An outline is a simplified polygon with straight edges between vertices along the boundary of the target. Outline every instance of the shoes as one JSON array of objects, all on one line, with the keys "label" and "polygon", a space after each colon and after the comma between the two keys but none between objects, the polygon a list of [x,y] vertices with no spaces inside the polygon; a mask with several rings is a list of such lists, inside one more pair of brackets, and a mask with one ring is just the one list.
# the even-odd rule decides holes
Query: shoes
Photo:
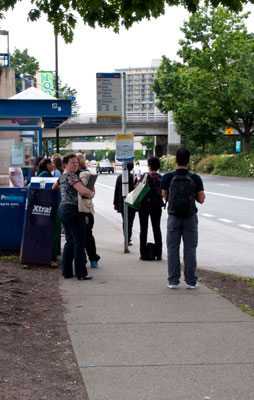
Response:
[{"label": "shoes", "polygon": [[98,262],[96,261],[91,261],[90,263],[92,268],[94,268],[98,267]]},{"label": "shoes", "polygon": [[76,278],[79,280],[89,280],[93,279],[93,276],[91,275],[88,275],[80,277]]},{"label": "shoes", "polygon": [[157,256],[157,259],[158,261],[163,259],[162,258],[161,256]]},{"label": "shoes", "polygon": [[171,289],[177,289],[179,286],[179,284],[169,283],[166,285]]},{"label": "shoes", "polygon": [[195,285],[192,285],[186,284],[186,289],[194,289],[198,288],[198,284],[196,281]]},{"label": "shoes", "polygon": [[133,241],[131,240],[129,240],[128,245],[131,246],[133,245]]}]

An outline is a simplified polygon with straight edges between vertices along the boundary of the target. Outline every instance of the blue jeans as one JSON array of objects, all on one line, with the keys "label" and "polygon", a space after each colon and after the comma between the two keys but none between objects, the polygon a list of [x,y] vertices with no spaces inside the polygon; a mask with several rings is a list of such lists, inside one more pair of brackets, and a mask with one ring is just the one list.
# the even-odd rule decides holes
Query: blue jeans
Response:
[{"label": "blue jeans", "polygon": [[168,279],[170,284],[178,284],[180,281],[181,272],[180,261],[180,246],[181,238],[183,238],[184,250],[184,274],[186,283],[190,285],[195,285],[197,281],[197,277],[195,274],[197,265],[196,252],[198,241],[198,219],[196,214],[192,216],[184,218],[171,215],[168,216],[167,229],[167,241],[168,263]]},{"label": "blue jeans", "polygon": [[74,205],[68,204],[59,205],[59,216],[64,228],[66,237],[66,242],[64,246],[62,258],[62,274],[65,278],[69,278],[73,276],[73,258],[74,260],[75,275],[78,279],[88,274],[86,266],[85,243],[85,230],[86,226],[85,219],[85,213],[78,213],[78,207]]}]

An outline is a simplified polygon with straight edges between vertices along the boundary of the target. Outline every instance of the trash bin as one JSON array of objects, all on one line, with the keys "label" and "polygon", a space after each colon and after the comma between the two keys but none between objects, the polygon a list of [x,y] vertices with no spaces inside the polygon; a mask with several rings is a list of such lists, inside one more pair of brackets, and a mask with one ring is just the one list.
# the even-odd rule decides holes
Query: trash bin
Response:
[{"label": "trash bin", "polygon": [[26,188],[0,188],[0,214],[1,226],[2,228],[0,232],[0,250],[19,250],[21,245],[22,236],[24,223],[25,207],[27,192]]},{"label": "trash bin", "polygon": [[22,238],[20,258],[21,263],[51,264],[51,260],[53,243],[54,228],[56,216],[58,199],[58,192],[53,190],[32,188],[28,188],[27,205],[25,213],[25,218],[24,229]]}]

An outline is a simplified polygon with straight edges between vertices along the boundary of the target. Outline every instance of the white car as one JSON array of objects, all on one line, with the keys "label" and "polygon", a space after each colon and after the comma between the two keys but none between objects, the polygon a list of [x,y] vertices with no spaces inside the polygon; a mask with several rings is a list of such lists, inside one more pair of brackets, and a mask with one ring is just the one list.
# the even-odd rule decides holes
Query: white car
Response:
[{"label": "white car", "polygon": [[135,175],[137,175],[139,176],[145,173],[147,173],[149,172],[148,168],[148,164],[147,160],[140,160],[136,162],[135,162],[133,171]]}]

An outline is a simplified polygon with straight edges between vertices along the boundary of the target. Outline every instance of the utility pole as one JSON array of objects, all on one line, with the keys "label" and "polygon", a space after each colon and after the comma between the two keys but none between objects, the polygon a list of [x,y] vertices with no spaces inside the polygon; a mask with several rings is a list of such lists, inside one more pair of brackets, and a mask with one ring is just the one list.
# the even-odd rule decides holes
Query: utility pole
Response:
[{"label": "utility pole", "polygon": [[[55,36],[55,83],[56,97],[59,98],[59,90],[58,79],[59,81],[58,72],[58,38],[56,34]],[[56,152],[59,153],[59,128],[56,128]]]},{"label": "utility pole", "polygon": [[[126,135],[126,77],[124,72],[122,75],[122,133]],[[122,171],[122,192],[123,200],[125,200],[126,197],[129,191],[129,175],[127,167],[127,162],[125,161],[123,162]],[[129,253],[128,246],[128,208],[127,204],[123,201],[124,207],[124,251],[125,253]]]}]

